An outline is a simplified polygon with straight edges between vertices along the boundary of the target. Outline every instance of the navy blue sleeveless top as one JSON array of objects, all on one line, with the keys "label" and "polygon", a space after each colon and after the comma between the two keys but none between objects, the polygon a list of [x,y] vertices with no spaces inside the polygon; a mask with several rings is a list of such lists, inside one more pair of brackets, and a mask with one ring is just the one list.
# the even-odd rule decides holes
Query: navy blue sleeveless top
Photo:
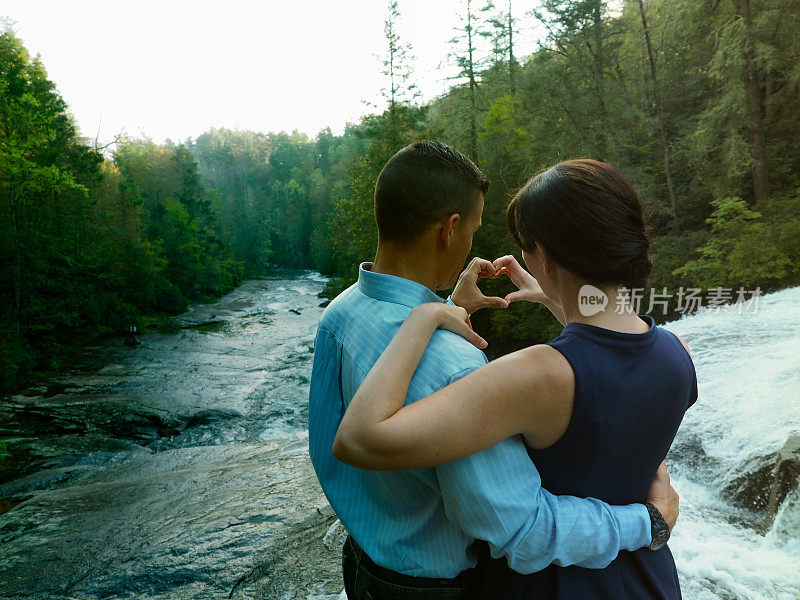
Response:
[{"label": "navy blue sleeveless top", "polygon": [[[598,498],[610,504],[625,505],[644,501],[657,469],[671,445],[685,412],[697,400],[697,383],[693,362],[675,334],[657,326],[650,315],[639,316],[651,326],[647,332],[639,334],[622,333],[581,323],[569,323],[550,345],[560,351],[572,366],[575,376],[574,408],[566,433],[555,443],[545,450],[528,450],[541,476],[543,487],[554,494]],[[537,573],[522,575],[509,569],[504,558],[488,560],[482,593],[484,599],[569,600],[677,600],[681,595],[675,564],[668,545],[659,550],[623,551],[605,570],[551,566]]]}]

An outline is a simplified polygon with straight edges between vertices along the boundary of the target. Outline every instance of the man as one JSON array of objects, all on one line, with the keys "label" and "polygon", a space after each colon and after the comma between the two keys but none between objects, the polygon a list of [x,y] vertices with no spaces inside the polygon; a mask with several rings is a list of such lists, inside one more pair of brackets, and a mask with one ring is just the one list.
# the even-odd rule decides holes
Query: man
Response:
[{"label": "man", "polygon": [[[311,459],[326,496],[350,535],[342,552],[345,587],[349,600],[401,598],[435,598],[444,600],[468,598],[478,583],[476,540],[486,540],[493,556],[504,556],[513,570],[528,574],[552,564],[604,568],[624,549],[635,550],[660,543],[669,530],[657,513],[652,517],[644,505],[610,506],[595,499],[556,497],[540,488],[540,478],[518,435],[482,452],[429,469],[388,472],[363,471],[339,462],[332,454],[332,445],[340,421],[353,394],[415,305],[442,300],[434,290],[452,288],[471,248],[473,235],[480,226],[484,198],[489,183],[471,161],[461,153],[439,142],[418,142],[399,151],[385,165],[376,183],[374,208],[380,237],[375,262],[360,265],[358,282],[334,299],[323,314],[317,335],[309,403],[309,444]],[[413,377],[405,402],[413,402],[484,365],[487,357],[470,343],[436,331]],[[506,306],[504,299],[483,297],[475,284],[481,272],[491,268],[488,262],[477,258],[468,266],[451,299],[471,312],[483,306]],[[649,499],[671,525],[677,517],[677,497],[664,474],[654,482]]]}]

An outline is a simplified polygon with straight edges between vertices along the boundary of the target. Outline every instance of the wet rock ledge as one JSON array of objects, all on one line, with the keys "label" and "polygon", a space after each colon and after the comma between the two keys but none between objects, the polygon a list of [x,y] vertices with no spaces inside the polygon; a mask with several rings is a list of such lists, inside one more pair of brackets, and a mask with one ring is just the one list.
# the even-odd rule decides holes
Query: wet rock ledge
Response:
[{"label": "wet rock ledge", "polygon": [[342,530],[328,505],[311,468],[304,438],[256,443],[179,448],[148,456],[137,456],[72,476],[68,486],[39,492],[0,518],[0,596],[39,598],[240,598],[244,599],[338,597],[341,590],[340,554]]}]

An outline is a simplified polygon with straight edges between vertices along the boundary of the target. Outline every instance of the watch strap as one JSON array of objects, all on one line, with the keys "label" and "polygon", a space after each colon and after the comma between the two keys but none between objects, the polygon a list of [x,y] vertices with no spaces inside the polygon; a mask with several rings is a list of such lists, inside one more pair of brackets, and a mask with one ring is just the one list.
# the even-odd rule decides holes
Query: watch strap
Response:
[{"label": "watch strap", "polygon": [[657,507],[650,503],[644,503],[647,509],[651,520],[651,532],[652,538],[649,550],[657,550],[664,546],[670,537],[670,529]]}]

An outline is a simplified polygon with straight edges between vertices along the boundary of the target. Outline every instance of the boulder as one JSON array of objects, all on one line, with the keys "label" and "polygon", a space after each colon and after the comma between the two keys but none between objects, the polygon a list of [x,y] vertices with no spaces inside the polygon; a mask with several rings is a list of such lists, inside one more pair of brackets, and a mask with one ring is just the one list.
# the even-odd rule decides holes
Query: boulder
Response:
[{"label": "boulder", "polygon": [[64,599],[146,597],[154,600],[180,598],[207,599],[232,598],[267,600],[336,596],[342,591],[340,531],[332,528],[336,520],[317,482],[302,438],[268,442],[180,448],[128,459],[91,470],[75,470],[65,486],[33,492],[33,496],[0,517],[0,597]]},{"label": "boulder", "polygon": [[765,530],[769,529],[781,505],[789,493],[796,489],[800,480],[800,434],[794,433],[787,440],[781,449],[765,456],[752,458],[738,469],[723,490],[723,495],[740,507],[750,510],[763,520],[762,527]]}]

